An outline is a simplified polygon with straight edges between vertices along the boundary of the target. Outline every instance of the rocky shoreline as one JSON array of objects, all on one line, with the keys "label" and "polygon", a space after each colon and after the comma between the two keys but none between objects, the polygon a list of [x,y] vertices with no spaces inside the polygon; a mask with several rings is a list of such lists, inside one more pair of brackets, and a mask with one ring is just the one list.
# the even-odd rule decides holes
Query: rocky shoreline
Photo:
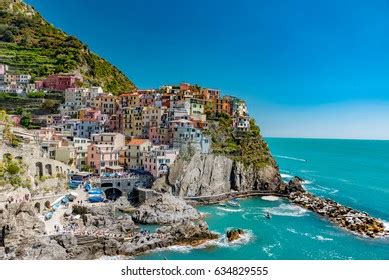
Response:
[{"label": "rocky shoreline", "polygon": [[314,212],[328,219],[340,227],[357,235],[375,238],[389,236],[389,231],[385,227],[384,223],[378,219],[372,217],[365,212],[362,212],[340,204],[330,199],[321,198],[307,192],[298,191],[290,194],[289,197],[290,201],[304,208]]},{"label": "rocky shoreline", "polygon": [[[169,215],[174,218],[167,220],[154,220],[148,218],[144,221],[160,224],[164,221],[166,225],[160,227],[157,231],[152,233],[140,229],[129,215],[116,216],[115,205],[97,205],[91,206],[75,205],[67,211],[62,219],[63,231],[55,235],[46,235],[44,222],[37,216],[31,203],[26,202],[9,204],[4,208],[0,210],[0,259],[95,259],[107,256],[122,256],[129,257],[138,255],[155,249],[178,245],[198,246],[210,240],[217,239],[219,236],[209,231],[207,223],[202,220],[198,211],[181,200],[165,195],[161,198],[156,198],[142,208],[154,214],[147,215],[147,211],[137,212],[148,217],[157,217],[159,212],[165,208],[157,208],[155,203],[162,199],[166,202],[171,202]],[[197,217],[196,221],[187,218],[189,214]]]},{"label": "rocky shoreline", "polygon": [[[126,258],[139,255],[157,249],[176,245],[191,246],[197,246],[220,237],[216,234],[210,231],[200,212],[182,199],[165,193],[151,198],[134,210],[131,215],[118,215],[116,210],[130,207],[129,202],[122,199],[113,204],[85,205],[75,204],[65,212],[61,220],[63,231],[53,235],[47,235],[44,222],[37,215],[31,202],[11,203],[0,209],[0,259],[94,259],[108,257],[122,256]],[[321,215],[340,227],[360,236],[375,238],[389,236],[389,232],[380,220],[372,217],[367,214],[342,205],[332,200],[318,197],[304,190],[301,179],[296,177],[287,184],[283,184],[280,188],[279,196],[286,197],[293,203]],[[241,229],[230,230],[226,235],[229,242],[233,242],[245,235]],[[153,224],[161,226],[154,232],[140,229],[141,224]]]}]

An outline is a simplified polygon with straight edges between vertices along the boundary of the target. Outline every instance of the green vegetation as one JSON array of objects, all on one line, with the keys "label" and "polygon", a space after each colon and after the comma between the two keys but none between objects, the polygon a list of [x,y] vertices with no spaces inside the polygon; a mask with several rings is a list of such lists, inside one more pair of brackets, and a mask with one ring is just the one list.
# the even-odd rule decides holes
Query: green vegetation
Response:
[{"label": "green vegetation", "polygon": [[39,93],[32,93],[25,97],[19,96],[15,94],[11,93],[0,93],[0,110],[6,110],[10,114],[15,114],[19,115],[26,114],[37,114],[35,115],[44,114],[54,114],[59,112],[58,107],[63,100],[57,96],[52,94],[46,95],[41,99],[42,94],[38,92]]},{"label": "green vegetation", "polygon": [[43,98],[45,97],[45,93],[41,91],[37,91],[39,92],[31,92],[27,94],[27,97],[30,98]]},{"label": "green vegetation", "polygon": [[131,90],[135,88],[134,84],[119,70],[105,60],[90,51],[88,47],[76,38],[68,35],[47,22],[32,8],[21,1],[7,0],[2,0],[0,4],[0,63],[8,64],[14,73],[27,73],[32,75],[33,80],[45,77],[54,73],[65,73],[78,72],[83,75],[85,85],[102,85],[105,90],[110,92],[117,93]]},{"label": "green vegetation", "polygon": [[4,155],[2,160],[0,160],[0,187],[4,187],[11,184],[15,188],[20,187],[31,188],[31,182],[29,178],[25,178],[26,168],[25,164],[21,160],[15,159],[10,155]]},{"label": "green vegetation", "polygon": [[0,123],[2,126],[2,131],[1,131],[3,138],[4,143],[13,147],[18,147],[21,143],[19,139],[13,134],[11,128],[12,124],[10,119],[5,110],[0,110]]},{"label": "green vegetation", "polygon": [[212,149],[215,154],[220,154],[241,162],[246,166],[252,166],[255,168],[260,168],[269,165],[275,166],[275,163],[270,153],[267,145],[261,136],[259,127],[255,123],[254,119],[250,119],[250,130],[246,132],[235,132],[232,126],[232,118],[225,114],[218,114],[214,116],[208,116],[209,122],[209,129],[208,134],[211,138],[212,142]]}]

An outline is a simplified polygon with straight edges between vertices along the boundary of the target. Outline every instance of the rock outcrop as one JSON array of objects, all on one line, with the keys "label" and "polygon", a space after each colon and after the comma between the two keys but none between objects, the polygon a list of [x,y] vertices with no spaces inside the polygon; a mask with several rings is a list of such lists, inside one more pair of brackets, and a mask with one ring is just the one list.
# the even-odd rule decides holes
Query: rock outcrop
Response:
[{"label": "rock outcrop", "polygon": [[302,184],[305,181],[301,178],[296,176],[290,180],[284,187],[283,191],[281,191],[285,194],[289,194],[293,192],[299,191],[300,192],[305,192],[305,190]]},{"label": "rock outcrop", "polygon": [[137,235],[123,245],[119,250],[120,254],[127,255],[137,255],[147,251],[176,245],[180,245],[184,246],[188,245],[193,246],[198,246],[210,240],[217,239],[219,235],[210,232],[206,223],[202,221],[198,222],[189,222],[184,222],[162,227],[155,233],[147,235]]},{"label": "rock outcrop", "polygon": [[134,220],[140,223],[147,224],[168,224],[180,222],[197,220],[201,218],[200,213],[193,207],[189,205],[183,200],[172,196],[168,194],[163,194],[149,199],[136,210],[132,216]]},{"label": "rock outcrop", "polygon": [[228,231],[227,230],[226,236],[229,242],[234,242],[232,241],[239,240],[241,238],[244,233],[244,231],[240,229],[233,229]]},{"label": "rock outcrop", "polygon": [[172,193],[184,197],[206,196],[217,195],[234,191],[244,192],[254,190],[262,190],[272,192],[279,192],[283,184],[278,170],[275,166],[268,165],[256,170],[253,166],[245,166],[241,163],[225,156],[212,154],[201,154],[197,153],[189,160],[179,158],[170,169],[169,175],[166,179],[164,187],[159,181],[158,188],[161,190],[167,190],[166,185],[170,186]]},{"label": "rock outcrop", "polygon": [[106,205],[94,207],[80,206],[75,206],[72,212],[65,217],[65,232],[59,235],[49,236],[45,234],[43,222],[37,217],[31,205],[27,203],[15,204],[9,204],[7,209],[0,209],[0,259],[94,259],[106,256],[134,256],[158,248],[162,248],[175,245],[187,245],[196,246],[209,240],[216,239],[217,235],[209,231],[208,226],[204,221],[191,221],[185,218],[176,223],[161,227],[154,233],[146,233],[139,230],[128,216],[115,217],[112,206]]},{"label": "rock outcrop", "polygon": [[343,228],[358,235],[366,236],[374,238],[376,237],[389,236],[389,231],[385,227],[382,221],[372,217],[367,213],[358,211],[346,206],[344,206],[332,200],[321,198],[307,192],[296,191],[290,194],[289,198],[292,202],[327,218],[334,223]]},{"label": "rock outcrop", "polygon": [[83,233],[92,234],[105,235],[105,230],[109,229],[109,234],[117,236],[125,236],[129,233],[137,229],[137,227],[132,220],[130,216],[126,215],[116,216],[115,211],[115,207],[112,205],[104,205],[96,207],[94,206],[74,205],[73,208],[72,214],[65,218],[65,223],[64,228],[70,231],[76,232],[76,234],[85,234]]},{"label": "rock outcrop", "polygon": [[44,224],[35,214],[33,206],[28,203],[24,202],[22,203],[16,203],[8,204],[5,209],[0,209],[0,248],[4,248],[0,252],[0,259],[66,259],[66,251],[54,241],[45,235],[45,231]]}]

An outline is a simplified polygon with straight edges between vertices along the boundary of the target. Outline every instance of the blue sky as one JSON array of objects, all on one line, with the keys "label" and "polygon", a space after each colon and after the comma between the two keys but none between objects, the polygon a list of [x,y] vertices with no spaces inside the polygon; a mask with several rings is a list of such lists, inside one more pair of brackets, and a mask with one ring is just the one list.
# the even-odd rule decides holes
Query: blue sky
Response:
[{"label": "blue sky", "polygon": [[114,64],[127,74],[141,89],[184,81],[221,89],[223,93],[236,95],[247,100],[251,114],[260,125],[265,136],[294,137],[389,139],[389,1],[383,0],[368,1],[360,0],[285,0],[281,1],[259,0],[242,0],[238,1],[220,0],[132,0],[66,0],[28,0],[42,15],[56,26],[84,41],[91,49]]}]

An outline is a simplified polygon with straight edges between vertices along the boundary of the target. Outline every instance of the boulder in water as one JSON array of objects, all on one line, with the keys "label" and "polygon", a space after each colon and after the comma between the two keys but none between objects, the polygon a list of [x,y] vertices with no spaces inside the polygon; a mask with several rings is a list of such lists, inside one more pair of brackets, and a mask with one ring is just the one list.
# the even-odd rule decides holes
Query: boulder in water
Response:
[{"label": "boulder in water", "polygon": [[230,242],[240,239],[244,233],[245,232],[241,229],[233,229],[228,231],[227,230],[226,236],[229,242]]}]

